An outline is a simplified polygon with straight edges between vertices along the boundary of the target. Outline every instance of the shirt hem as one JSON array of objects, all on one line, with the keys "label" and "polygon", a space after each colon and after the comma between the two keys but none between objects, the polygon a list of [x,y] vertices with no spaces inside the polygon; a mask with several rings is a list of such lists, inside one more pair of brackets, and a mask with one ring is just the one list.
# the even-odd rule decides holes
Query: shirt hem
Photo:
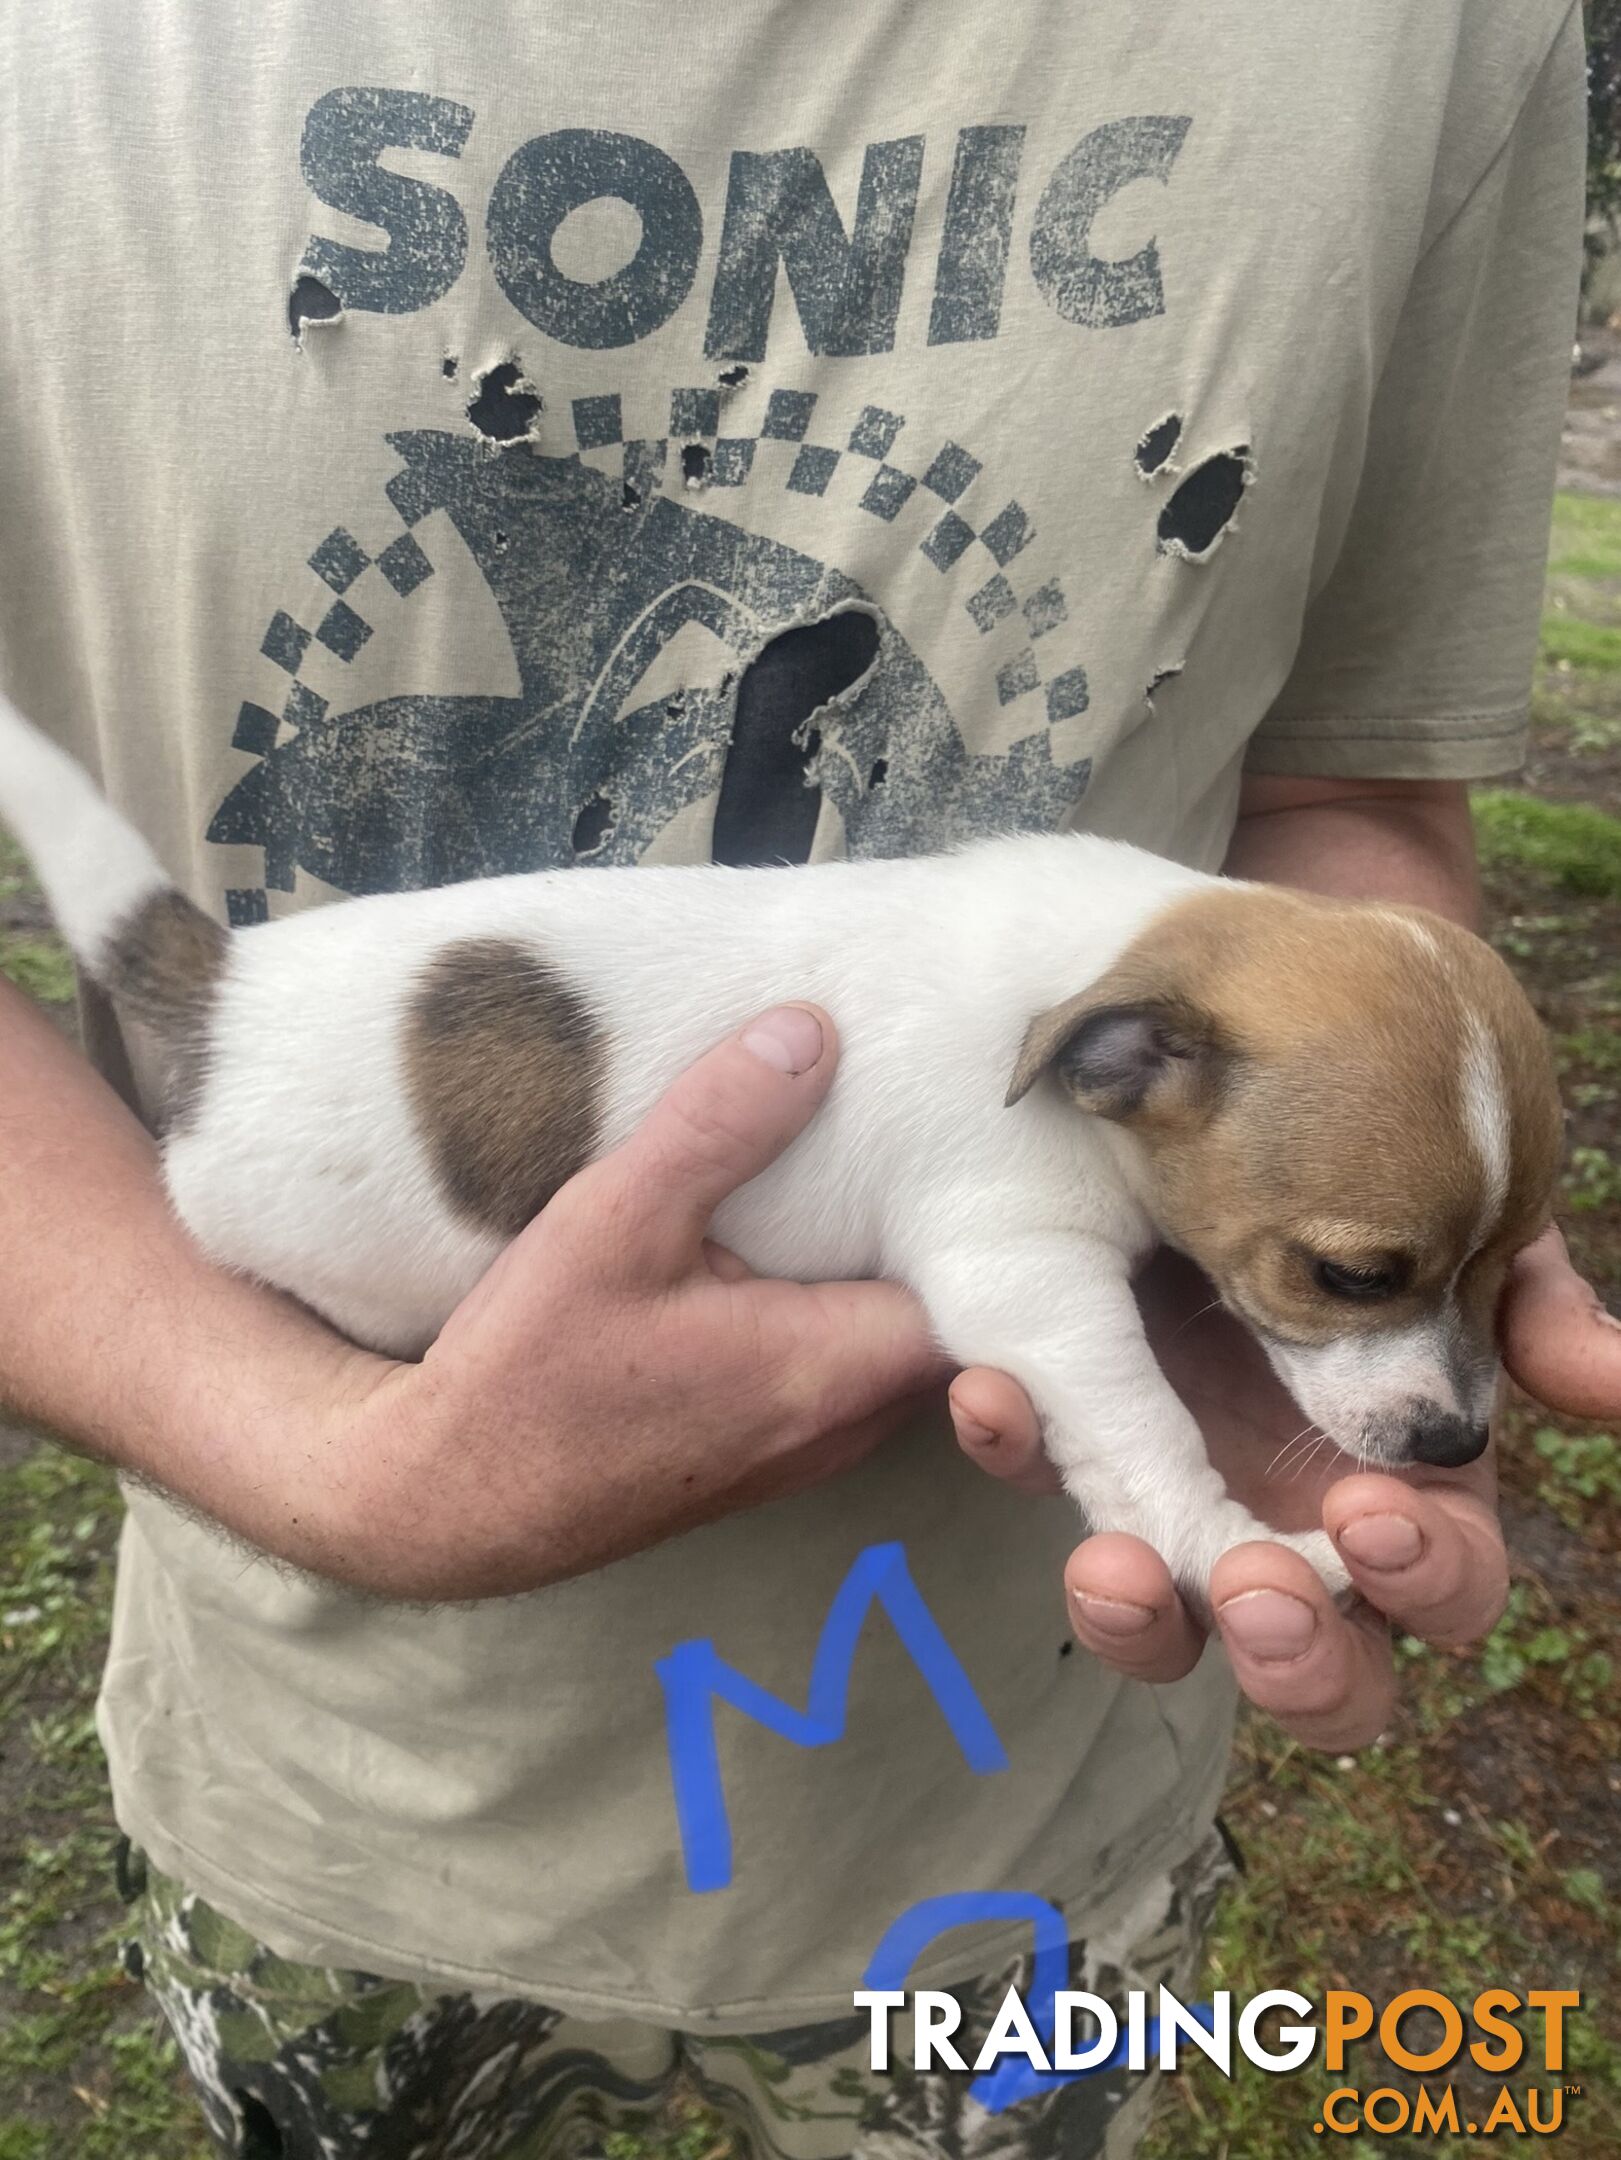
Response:
[{"label": "shirt hem", "polygon": [[[439,1956],[430,1961],[347,1928],[337,1932],[276,1895],[240,1877],[127,1806],[118,1811],[119,1826],[159,1872],[218,1907],[221,1913],[291,1962],[344,1971],[361,1970],[385,1980],[415,1984],[439,1993],[467,1992],[537,2002],[568,2015],[593,2018],[621,2017],[672,2029],[769,2030],[797,2023],[824,2023],[854,2015],[851,1993],[862,1981],[854,1972],[849,1991],[841,1994],[751,1996],[697,2006],[584,1988],[543,1977],[528,1978]],[[1176,1810],[1151,1842],[1134,1850],[1128,1864],[1069,1888],[1057,1887],[1040,1892],[1062,1907],[1074,1935],[1084,1935],[1085,1914],[1108,1903],[1133,1882],[1174,1866],[1197,1846],[1210,1829],[1226,1775],[1227,1753],[1222,1749],[1196,1805]],[[948,1986],[973,1978],[1029,1946],[1029,1924],[1021,1921],[998,1929],[976,1928],[972,1951],[918,1964],[907,1978],[909,1987]]]},{"label": "shirt hem", "polygon": [[1445,709],[1428,708],[1384,711],[1352,710],[1327,710],[1299,713],[1273,712],[1257,730],[1251,741],[1261,742],[1306,733],[1348,733],[1352,739],[1398,732],[1445,738],[1461,735],[1486,737],[1515,730],[1528,722],[1529,705],[1522,700],[1509,707]]},{"label": "shirt hem", "polygon": [[1492,712],[1342,714],[1318,714],[1272,719],[1248,741],[1244,759],[1245,771],[1305,777],[1320,777],[1472,780],[1499,776],[1519,769],[1525,761],[1530,713],[1524,705]]}]

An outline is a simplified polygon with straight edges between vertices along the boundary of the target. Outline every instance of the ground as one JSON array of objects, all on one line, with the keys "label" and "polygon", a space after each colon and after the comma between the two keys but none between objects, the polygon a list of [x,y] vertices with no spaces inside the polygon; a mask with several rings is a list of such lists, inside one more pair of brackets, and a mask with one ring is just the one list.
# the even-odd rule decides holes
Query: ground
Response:
[{"label": "ground", "polygon": [[[1575,2085],[1559,2150],[1569,2160],[1621,2151],[1621,2039],[1614,2023],[1621,1906],[1621,1725],[1613,1660],[1621,1653],[1621,1449],[1614,1435],[1554,1422],[1523,1402],[1512,1408],[1502,1462],[1515,1584],[1507,1618],[1478,1653],[1443,1655],[1404,1645],[1405,1707],[1383,1743],[1354,1760],[1313,1758],[1258,1718],[1244,1729],[1226,1812],[1250,1865],[1219,1921],[1204,1985],[1245,1996],[1267,1985],[1357,1989],[1380,2000],[1419,1984],[1465,1999],[1484,1986],[1581,1988],[1561,2084]],[[90,1712],[104,1637],[119,1501],[107,1474],[24,1435],[0,1435],[0,2160],[204,2160],[206,2148],[173,2058],[120,1962],[110,1818]],[[1554,525],[1532,762],[1522,783],[1481,792],[1476,803],[1494,940],[1526,984],[1556,1039],[1572,1126],[1564,1215],[1576,1258],[1613,1302],[1621,1285],[1621,822],[1600,807],[1621,799],[1621,456],[1612,456],[1621,361],[1579,385],[1567,452],[1583,492],[1561,495]],[[1241,2074],[1230,2085],[1202,2066],[1173,2084],[1151,2146],[1151,2160],[1267,2160],[1311,2150],[1317,2103],[1333,2082],[1412,2089],[1417,2082],[1364,2051],[1345,2080]],[[17,858],[0,853],[0,966],[67,1021],[72,978]],[[616,2139],[614,2160],[728,2160],[726,2141],[694,2110],[651,2144]],[[1407,2151],[1450,2160],[1466,2140],[1350,2137],[1336,2145],[1351,2160]],[[1460,2121],[1482,2120],[1498,2081],[1477,2074],[1459,2081]],[[1406,2037],[1423,2046],[1421,2012]]]}]

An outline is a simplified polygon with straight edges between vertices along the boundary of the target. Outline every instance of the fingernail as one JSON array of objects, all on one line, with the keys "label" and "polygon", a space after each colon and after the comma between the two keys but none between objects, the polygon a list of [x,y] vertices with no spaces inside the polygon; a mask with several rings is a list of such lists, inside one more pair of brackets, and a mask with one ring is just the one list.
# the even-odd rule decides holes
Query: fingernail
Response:
[{"label": "fingernail", "polygon": [[960,1442],[965,1445],[983,1449],[994,1448],[999,1444],[1000,1436],[995,1430],[964,1414],[953,1403],[951,1407],[954,1425]]},{"label": "fingernail", "polygon": [[1284,1663],[1300,1656],[1310,1646],[1319,1625],[1313,1608],[1297,1597],[1271,1590],[1258,1590],[1234,1596],[1219,1608],[1218,1618],[1239,1649],[1258,1660]]},{"label": "fingernail", "polygon": [[1123,1639],[1138,1635],[1148,1627],[1155,1617],[1153,1610],[1130,1602],[1072,1592],[1073,1603],[1088,1626],[1104,1636]]},{"label": "fingernail", "polygon": [[796,1076],[810,1069],[818,1062],[823,1050],[823,1030],[816,1015],[802,1006],[781,1006],[766,1013],[749,1025],[740,1038],[743,1047],[765,1064],[782,1073]]},{"label": "fingernail", "polygon": [[1357,1562],[1377,1570],[1395,1570],[1409,1566],[1418,1559],[1424,1548],[1424,1538],[1418,1526],[1406,1517],[1385,1513],[1368,1515],[1350,1521],[1339,1531],[1338,1544]]}]

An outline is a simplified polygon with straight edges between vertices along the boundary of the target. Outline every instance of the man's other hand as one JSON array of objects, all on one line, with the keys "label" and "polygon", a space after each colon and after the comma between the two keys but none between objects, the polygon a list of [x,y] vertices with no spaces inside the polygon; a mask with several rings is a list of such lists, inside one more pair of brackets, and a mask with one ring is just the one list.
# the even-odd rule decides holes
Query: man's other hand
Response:
[{"label": "man's other hand", "polygon": [[[1503,1611],[1509,1581],[1491,1454],[1458,1471],[1418,1469],[1398,1475],[1358,1471],[1302,1420],[1253,1338],[1214,1303],[1210,1283],[1186,1262],[1162,1253],[1140,1285],[1144,1321],[1159,1360],[1204,1429],[1210,1453],[1234,1492],[1278,1528],[1327,1527],[1351,1572],[1359,1597],[1349,1612],[1340,1611],[1305,1561],[1277,1544],[1254,1542],[1225,1554],[1212,1575],[1211,1602],[1229,1660],[1245,1694],[1305,1744],[1336,1751],[1366,1744],[1386,1727],[1395,1702],[1392,1626],[1444,1647],[1468,1645],[1487,1634]],[[1518,1384],[1558,1413],[1585,1418],[1621,1416],[1621,1328],[1572,1269],[1560,1235],[1552,1229],[1518,1257],[1505,1296],[1499,1325],[1508,1369]],[[1079,1544],[1066,1569],[1072,1623],[1082,1644],[1131,1678],[1171,1682],[1193,1669],[1205,1642],[1157,1553],[1132,1536],[1096,1535]],[[1057,1491],[1033,1412],[1021,1388],[1001,1373],[960,1374],[950,1393],[959,1442],[985,1469],[1030,1491]]]}]

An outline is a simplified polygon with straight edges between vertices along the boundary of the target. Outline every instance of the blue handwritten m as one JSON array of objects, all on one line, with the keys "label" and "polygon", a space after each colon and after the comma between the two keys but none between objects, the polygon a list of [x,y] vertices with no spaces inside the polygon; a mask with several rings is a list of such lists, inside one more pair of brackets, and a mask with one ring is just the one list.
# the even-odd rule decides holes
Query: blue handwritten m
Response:
[{"label": "blue handwritten m", "polygon": [[959,1660],[931,1615],[909,1573],[901,1543],[874,1545],[860,1554],[833,1600],[816,1649],[805,1710],[785,1702],[725,1661],[708,1638],[682,1643],[655,1664],[664,1692],[669,1757],[688,1887],[696,1893],[726,1888],[733,1875],[732,1839],[716,1738],[715,1705],[719,1699],[801,1748],[819,1748],[844,1736],[851,1668],[860,1633],[872,1604],[880,1603],[933,1695],[970,1768],[981,1776],[1008,1768],[1008,1757]]}]

